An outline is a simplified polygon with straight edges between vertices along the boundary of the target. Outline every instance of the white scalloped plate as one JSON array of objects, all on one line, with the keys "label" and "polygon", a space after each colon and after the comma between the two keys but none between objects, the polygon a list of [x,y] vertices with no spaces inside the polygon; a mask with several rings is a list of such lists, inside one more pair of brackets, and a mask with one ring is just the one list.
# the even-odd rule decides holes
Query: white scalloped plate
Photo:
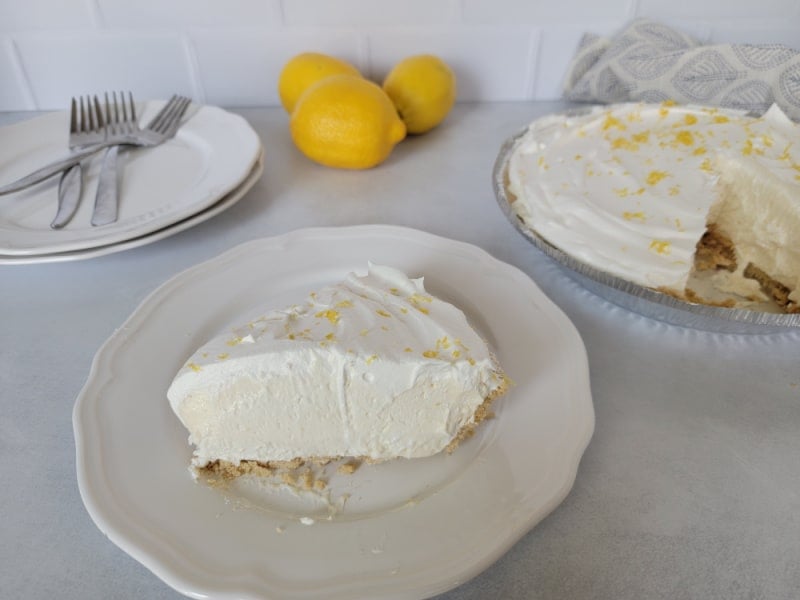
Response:
[{"label": "white scalloped plate", "polygon": [[[120,185],[119,217],[116,222],[99,228],[90,225],[94,191],[101,164],[97,159],[84,163],[84,188],[81,203],[75,216],[63,229],[53,230],[48,226],[56,212],[58,176],[21,191],[0,197],[0,254],[8,256],[26,256],[47,255],[100,247],[140,237],[174,224],[211,206],[237,187],[253,169],[261,152],[261,140],[246,120],[239,116],[213,106],[191,106],[175,137],[154,148],[129,150],[120,155],[124,169]],[[0,133],[0,182],[10,182],[65,154],[67,145],[68,113],[62,110],[1,128]],[[141,121],[145,123],[163,106],[163,101],[151,101],[140,107]]]},{"label": "white scalloped plate", "polygon": [[147,245],[174,235],[210,219],[231,207],[244,197],[249,190],[253,187],[263,173],[264,167],[263,150],[259,155],[251,171],[247,176],[238,186],[209,207],[182,220],[150,233],[111,244],[70,251],[45,254],[14,256],[7,256],[0,253],[0,265],[17,265],[73,261],[99,257]]},{"label": "white scalloped plate", "polygon": [[[95,523],[111,540],[180,592],[198,598],[423,598],[451,589],[485,569],[558,505],[571,488],[595,424],[584,345],[573,325],[524,273],[473,246],[410,229],[383,225],[303,230],[244,244],[178,275],[153,292],[100,349],[73,411],[78,479],[82,499]],[[331,477],[341,510],[328,517],[301,497],[279,493],[268,486],[216,489],[194,481],[188,469],[191,454],[186,431],[169,408],[165,393],[175,373],[194,349],[226,325],[260,305],[279,306],[302,300],[309,291],[337,281],[350,271],[364,272],[368,261],[395,266],[414,276],[424,276],[429,291],[462,307],[478,331],[485,336],[516,385],[495,405],[497,414],[451,455],[362,466],[355,474]]]}]

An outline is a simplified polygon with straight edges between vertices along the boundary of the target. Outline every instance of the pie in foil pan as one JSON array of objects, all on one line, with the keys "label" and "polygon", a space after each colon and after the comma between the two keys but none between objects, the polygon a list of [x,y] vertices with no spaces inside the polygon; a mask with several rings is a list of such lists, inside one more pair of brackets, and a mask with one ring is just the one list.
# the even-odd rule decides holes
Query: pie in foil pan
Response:
[{"label": "pie in foil pan", "polygon": [[[675,325],[720,333],[739,333],[758,334],[800,331],[800,314],[767,312],[750,308],[731,308],[689,301],[652,288],[646,287],[594,267],[575,258],[543,237],[518,214],[515,208],[515,200],[507,190],[507,170],[510,158],[517,143],[528,131],[527,127],[506,140],[501,147],[493,168],[493,188],[498,204],[515,229],[539,250],[559,264],[567,274],[591,292],[622,307],[647,317]],[[578,116],[587,112],[585,108],[564,112],[564,116]]]}]

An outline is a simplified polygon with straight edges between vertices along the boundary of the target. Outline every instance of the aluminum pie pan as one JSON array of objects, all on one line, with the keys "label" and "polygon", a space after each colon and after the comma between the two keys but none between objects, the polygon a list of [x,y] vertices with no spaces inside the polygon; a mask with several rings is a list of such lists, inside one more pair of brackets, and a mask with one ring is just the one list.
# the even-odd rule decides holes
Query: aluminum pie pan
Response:
[{"label": "aluminum pie pan", "polygon": [[[495,197],[501,209],[514,228],[540,251],[560,265],[569,276],[591,292],[626,309],[644,316],[674,325],[720,333],[760,334],[794,332],[800,331],[800,314],[770,313],[747,309],[727,308],[691,302],[645,287],[598,269],[578,260],[549,242],[524,223],[517,214],[508,197],[505,186],[507,165],[517,141],[528,131],[527,127],[503,142],[494,164],[492,175]],[[566,116],[575,116],[586,113],[587,108],[562,113]]]}]

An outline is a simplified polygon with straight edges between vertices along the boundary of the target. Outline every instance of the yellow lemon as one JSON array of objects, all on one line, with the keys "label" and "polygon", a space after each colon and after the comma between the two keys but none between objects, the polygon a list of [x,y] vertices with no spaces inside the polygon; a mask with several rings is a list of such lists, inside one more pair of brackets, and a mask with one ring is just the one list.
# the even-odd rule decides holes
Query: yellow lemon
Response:
[{"label": "yellow lemon", "polygon": [[436,56],[424,54],[409,57],[398,63],[384,79],[383,88],[393,101],[410,134],[419,134],[428,131],[443,121],[455,102],[457,90],[455,75],[446,63]]},{"label": "yellow lemon", "polygon": [[396,144],[406,137],[406,128],[389,98],[378,85],[363,78],[351,75],[335,75],[326,78],[309,87],[298,100],[290,118],[290,131],[294,143],[309,158],[325,166],[352,169],[365,169],[375,166],[387,158]]},{"label": "yellow lemon", "polygon": [[284,66],[280,74],[278,84],[278,90],[281,102],[286,111],[291,114],[298,98],[309,86],[326,77],[339,74],[347,74],[360,76],[359,71],[352,65],[342,60],[320,53],[309,52],[295,55]]}]

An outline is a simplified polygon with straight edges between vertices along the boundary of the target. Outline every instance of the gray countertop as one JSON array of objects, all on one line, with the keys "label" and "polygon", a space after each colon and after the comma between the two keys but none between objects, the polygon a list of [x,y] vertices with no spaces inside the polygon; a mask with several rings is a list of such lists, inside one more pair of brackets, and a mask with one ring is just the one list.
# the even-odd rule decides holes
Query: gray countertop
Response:
[{"label": "gray countertop", "polygon": [[[347,172],[315,166],[299,154],[290,141],[286,114],[279,108],[238,110],[261,136],[265,149],[265,172],[257,184],[238,204],[205,223],[147,246],[79,262],[0,266],[0,481],[0,540],[0,597],[82,599],[139,598],[162,599],[182,597],[111,542],[94,525],[81,501],[76,480],[72,409],[96,351],[149,293],[180,271],[246,241],[306,227],[380,223],[407,226],[476,245],[527,273],[575,324],[587,347],[597,427],[579,468],[574,487],[563,503],[485,572],[440,597],[448,600],[562,598],[797,598],[800,587],[800,332],[764,335],[723,335],[671,326],[631,313],[584,290],[514,230],[493,200],[490,171],[501,142],[539,115],[565,107],[559,103],[459,104],[439,129],[403,142],[385,164],[366,172]],[[0,125],[29,116],[0,114]]]}]

